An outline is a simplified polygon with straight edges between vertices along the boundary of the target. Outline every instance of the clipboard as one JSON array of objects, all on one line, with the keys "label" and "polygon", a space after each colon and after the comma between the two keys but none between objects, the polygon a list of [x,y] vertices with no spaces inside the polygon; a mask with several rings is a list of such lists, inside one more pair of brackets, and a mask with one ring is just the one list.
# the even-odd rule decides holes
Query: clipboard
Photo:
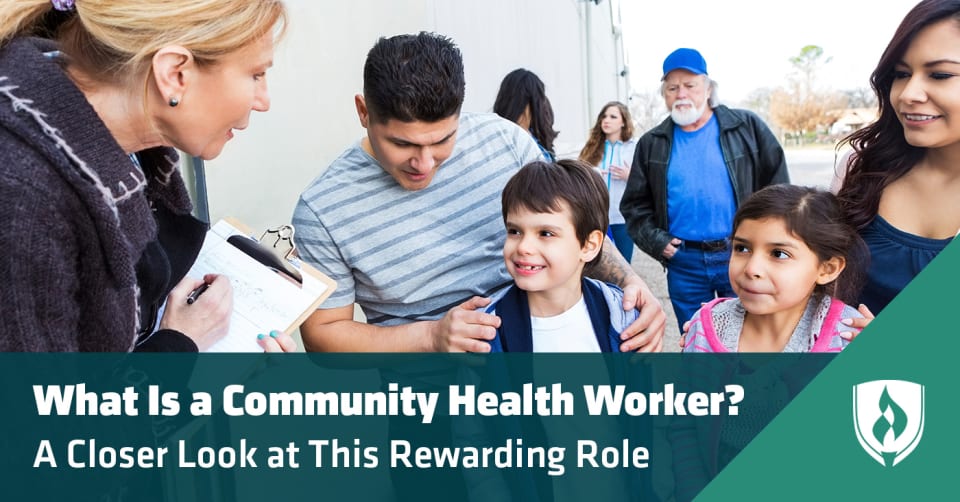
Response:
[{"label": "clipboard", "polygon": [[[226,241],[265,266],[289,279],[302,288],[303,284],[303,279],[300,267],[294,265],[296,258],[295,253],[296,249],[293,241],[294,229],[292,225],[286,224],[264,232],[259,240],[254,239],[248,235],[235,234],[228,237]],[[240,224],[234,220],[227,221],[237,229],[241,228]]]},{"label": "clipboard", "polygon": [[252,238],[249,227],[233,218],[225,218],[213,225],[207,233],[200,254],[187,275],[200,279],[209,272],[228,276],[233,287],[234,301],[229,333],[207,351],[212,352],[262,352],[257,342],[257,336],[277,329],[291,335],[336,288],[336,283],[324,274],[297,258],[292,239],[294,230],[292,226],[286,225],[264,232],[259,240]]}]

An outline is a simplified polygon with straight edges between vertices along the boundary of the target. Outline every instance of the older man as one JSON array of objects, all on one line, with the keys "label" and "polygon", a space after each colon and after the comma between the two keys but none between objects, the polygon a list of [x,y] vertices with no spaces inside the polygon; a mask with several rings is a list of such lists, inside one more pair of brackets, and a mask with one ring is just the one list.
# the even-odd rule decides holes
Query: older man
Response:
[{"label": "older man", "polygon": [[760,118],[750,111],[733,109],[718,104],[715,82],[709,78],[705,59],[695,49],[681,48],[670,54],[664,61],[661,91],[670,114],[663,122],[643,135],[639,141],[620,208],[631,236],[640,249],[667,265],[669,293],[679,324],[689,320],[701,304],[717,296],[733,296],[727,272],[733,216],[739,204],[752,193],[768,185],[789,182],[784,154],[777,140]]}]

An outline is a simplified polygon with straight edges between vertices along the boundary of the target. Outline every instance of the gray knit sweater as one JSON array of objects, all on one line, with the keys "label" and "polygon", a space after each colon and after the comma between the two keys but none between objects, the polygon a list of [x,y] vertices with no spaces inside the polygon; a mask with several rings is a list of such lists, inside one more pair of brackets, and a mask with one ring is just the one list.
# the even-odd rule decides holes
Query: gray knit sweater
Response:
[{"label": "gray knit sweater", "polygon": [[176,166],[176,153],[168,148],[141,152],[142,170],[133,164],[81,93],[56,62],[42,53],[55,49],[50,42],[37,39],[14,39],[0,49],[0,281],[0,351],[129,351],[135,347],[140,318],[136,265],[147,245],[157,239],[157,224],[152,210],[161,204],[173,214],[187,214],[192,206]]}]

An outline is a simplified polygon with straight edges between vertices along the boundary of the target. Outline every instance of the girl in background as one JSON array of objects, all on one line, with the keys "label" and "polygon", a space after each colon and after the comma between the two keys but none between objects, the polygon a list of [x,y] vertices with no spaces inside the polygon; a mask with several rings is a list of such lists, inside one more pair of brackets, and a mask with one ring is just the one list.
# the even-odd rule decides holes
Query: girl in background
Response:
[{"label": "girl in background", "polygon": [[606,103],[601,111],[586,143],[579,156],[580,160],[597,167],[605,182],[610,195],[609,218],[610,223],[608,233],[618,250],[629,263],[632,259],[634,244],[627,231],[624,218],[620,212],[619,207],[630,171],[637,142],[633,138],[633,123],[627,106],[617,101]]},{"label": "girl in background", "polygon": [[853,227],[844,221],[837,199],[828,192],[790,185],[773,185],[756,192],[739,209],[734,218],[729,277],[737,299],[717,299],[705,305],[694,315],[683,352],[834,352],[842,350],[852,336],[842,321],[863,317],[858,311],[843,302],[853,302],[859,293],[867,253],[866,246]]}]

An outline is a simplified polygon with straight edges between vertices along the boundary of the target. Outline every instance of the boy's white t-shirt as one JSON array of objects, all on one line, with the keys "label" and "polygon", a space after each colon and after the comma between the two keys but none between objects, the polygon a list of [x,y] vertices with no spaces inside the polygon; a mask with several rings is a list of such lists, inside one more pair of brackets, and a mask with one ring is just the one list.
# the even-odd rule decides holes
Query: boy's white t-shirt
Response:
[{"label": "boy's white t-shirt", "polygon": [[558,315],[550,317],[541,317],[531,316],[533,352],[601,352],[600,347],[594,332],[592,323],[583,296],[573,307]]},{"label": "boy's white t-shirt", "polygon": [[[531,317],[533,341],[533,352],[600,352],[600,347],[596,337],[583,296],[573,307],[558,315],[551,317]],[[571,478],[560,476],[552,477],[554,500],[564,502],[590,500],[599,497],[604,500],[627,500],[626,478],[622,471],[614,469],[605,469],[597,473],[596,478],[600,487],[576,482]],[[604,445],[616,445],[620,438],[615,436],[620,427],[612,416],[588,417],[576,415],[560,420],[550,420],[543,423],[548,442],[579,437],[588,437]],[[591,379],[597,382],[609,383],[607,369],[602,360],[586,359],[577,369],[579,375],[592,375]],[[533,369],[536,381],[545,382],[562,380],[565,369],[552,364],[538,364],[535,359]]]}]

